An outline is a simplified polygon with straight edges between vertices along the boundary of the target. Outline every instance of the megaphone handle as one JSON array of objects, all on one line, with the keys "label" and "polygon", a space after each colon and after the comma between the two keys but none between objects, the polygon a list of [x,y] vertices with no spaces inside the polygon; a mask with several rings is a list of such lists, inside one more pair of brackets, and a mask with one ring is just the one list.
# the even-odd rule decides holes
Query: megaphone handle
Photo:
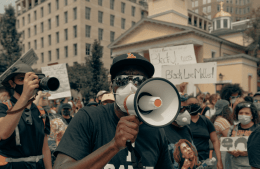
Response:
[{"label": "megaphone handle", "polygon": [[126,143],[126,145],[131,154],[131,158],[133,169],[143,169],[142,161],[141,157],[137,151],[133,148],[130,140],[127,140]]}]

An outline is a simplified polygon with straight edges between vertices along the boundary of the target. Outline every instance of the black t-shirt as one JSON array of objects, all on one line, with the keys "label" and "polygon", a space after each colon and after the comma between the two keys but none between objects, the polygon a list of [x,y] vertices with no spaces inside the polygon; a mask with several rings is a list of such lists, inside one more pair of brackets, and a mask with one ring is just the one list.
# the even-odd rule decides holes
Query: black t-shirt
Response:
[{"label": "black t-shirt", "polygon": [[[40,113],[37,107],[33,102],[30,109],[31,111],[32,121],[32,125],[26,123],[26,116],[24,111],[22,115],[18,125],[19,131],[21,147],[16,145],[15,136],[15,131],[8,139],[0,141],[0,155],[7,157],[17,158],[33,156],[42,155],[42,150],[44,138],[45,134],[50,134],[50,124],[48,116],[47,118],[46,116],[45,127],[42,118],[39,118],[40,114]],[[22,169],[26,169],[31,167],[34,168],[40,168],[39,164],[32,163],[32,164],[21,162],[18,162],[14,163],[9,163],[3,167],[6,167],[4,168]],[[7,113],[5,112],[9,109],[8,108],[5,104],[0,103],[0,117],[5,117]],[[10,101],[12,102],[12,106],[14,106],[17,101],[17,99],[13,97],[11,97]]]},{"label": "black t-shirt", "polygon": [[205,115],[208,110],[209,110],[211,109],[207,106],[203,109],[202,107],[203,113],[202,111],[202,115]]},{"label": "black t-shirt", "polygon": [[179,166],[177,162],[174,159],[173,153],[174,153],[175,148],[175,144],[181,139],[185,139],[189,141],[190,143],[194,142],[192,140],[192,138],[193,137],[190,129],[188,126],[181,127],[178,127],[173,125],[169,125],[165,127],[164,128],[168,141],[168,148],[171,158],[171,159],[173,163],[174,169],[178,169],[182,167],[183,166]]},{"label": "black t-shirt", "polygon": [[195,124],[192,120],[189,126],[192,132],[193,138],[193,140],[198,152],[199,160],[205,160],[209,158],[209,145],[210,133],[215,131],[215,129],[213,125],[209,119],[205,117],[200,116],[197,122]]},{"label": "black t-shirt", "polygon": [[[114,104],[108,104],[104,106],[103,105],[96,107],[85,107],[79,110],[78,112],[72,120],[65,133],[54,154],[56,155],[60,152],[69,156],[76,160],[80,160],[87,156],[102,146],[108,143],[114,138],[116,130],[117,124],[119,120],[114,111]],[[139,128],[139,132],[134,146],[142,158],[142,163],[146,168],[153,169],[161,169],[163,168],[168,169],[172,169],[172,164],[169,155],[167,141],[164,130],[161,128],[153,128],[143,124]],[[116,169],[123,168],[127,169],[132,167],[131,159],[131,155],[127,148],[117,153],[108,163],[104,168],[106,169],[111,168]]]},{"label": "black t-shirt", "polygon": [[247,147],[249,162],[250,166],[254,167],[255,168],[260,168],[260,159],[259,161],[260,153],[260,126],[258,126],[250,135],[247,143]]}]

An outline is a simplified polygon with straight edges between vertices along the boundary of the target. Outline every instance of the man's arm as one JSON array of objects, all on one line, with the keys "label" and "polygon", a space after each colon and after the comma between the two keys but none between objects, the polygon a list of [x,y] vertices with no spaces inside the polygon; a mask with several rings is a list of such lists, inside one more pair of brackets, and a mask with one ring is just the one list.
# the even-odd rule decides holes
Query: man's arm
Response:
[{"label": "man's arm", "polygon": [[93,169],[102,169],[118,152],[126,147],[126,141],[129,140],[133,143],[135,140],[137,136],[140,122],[139,121],[136,116],[131,115],[133,116],[129,116],[121,117],[116,129],[116,133],[114,139],[110,141],[110,142],[78,161],[62,153],[59,153],[55,162],[54,169],[86,169],[84,168]]},{"label": "man's arm", "polygon": [[44,156],[43,160],[44,162],[45,169],[52,169],[51,153],[49,148],[48,145],[48,139],[46,134],[45,133],[44,141],[43,145],[42,152]]},{"label": "man's arm", "polygon": [[217,167],[218,169],[222,169],[223,167],[221,156],[220,149],[220,145],[219,141],[217,137],[217,135],[215,131],[214,131],[210,133],[210,139],[212,142],[214,149],[215,150],[218,162]]},{"label": "man's arm", "polygon": [[[39,83],[38,76],[34,74],[36,73],[28,72],[30,73],[26,73],[24,79],[24,85],[22,94],[15,105],[13,107],[11,110],[14,111],[19,109],[26,105],[28,101],[33,95],[34,90],[39,87]],[[10,137],[14,131],[19,122],[23,112],[23,110],[13,114],[8,114],[4,117],[1,117],[0,120],[0,129],[1,127],[0,134],[0,140],[4,140]]]}]

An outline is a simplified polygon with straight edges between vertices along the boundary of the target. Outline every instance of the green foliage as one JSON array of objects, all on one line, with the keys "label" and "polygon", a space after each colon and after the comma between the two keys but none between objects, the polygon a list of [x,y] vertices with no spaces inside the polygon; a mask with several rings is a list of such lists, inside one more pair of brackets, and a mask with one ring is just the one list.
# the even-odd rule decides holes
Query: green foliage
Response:
[{"label": "green foliage", "polygon": [[91,51],[92,55],[86,57],[86,64],[77,64],[71,67],[68,67],[68,72],[70,83],[71,89],[74,89],[81,92],[82,95],[88,100],[91,98],[95,98],[96,94],[101,90],[109,90],[108,75],[108,70],[104,68],[102,60],[102,47],[99,42],[95,40],[92,46],[92,50]]},{"label": "green foliage", "polygon": [[16,27],[16,22],[15,11],[13,6],[10,5],[5,8],[5,12],[2,18],[0,25],[0,43],[3,48],[0,52],[0,74],[4,71],[11,65],[20,57],[22,49],[21,44],[19,40],[21,36],[21,34],[17,32]]}]

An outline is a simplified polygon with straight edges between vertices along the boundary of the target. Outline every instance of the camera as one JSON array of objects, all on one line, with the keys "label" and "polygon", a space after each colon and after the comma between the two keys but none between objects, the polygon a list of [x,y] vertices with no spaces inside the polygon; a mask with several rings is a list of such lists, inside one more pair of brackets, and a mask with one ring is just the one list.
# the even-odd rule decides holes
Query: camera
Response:
[{"label": "camera", "polygon": [[40,81],[39,84],[39,88],[37,89],[42,90],[56,91],[59,88],[60,84],[59,80],[57,78],[53,77],[45,77],[45,75],[43,74],[36,74],[38,77]]}]

